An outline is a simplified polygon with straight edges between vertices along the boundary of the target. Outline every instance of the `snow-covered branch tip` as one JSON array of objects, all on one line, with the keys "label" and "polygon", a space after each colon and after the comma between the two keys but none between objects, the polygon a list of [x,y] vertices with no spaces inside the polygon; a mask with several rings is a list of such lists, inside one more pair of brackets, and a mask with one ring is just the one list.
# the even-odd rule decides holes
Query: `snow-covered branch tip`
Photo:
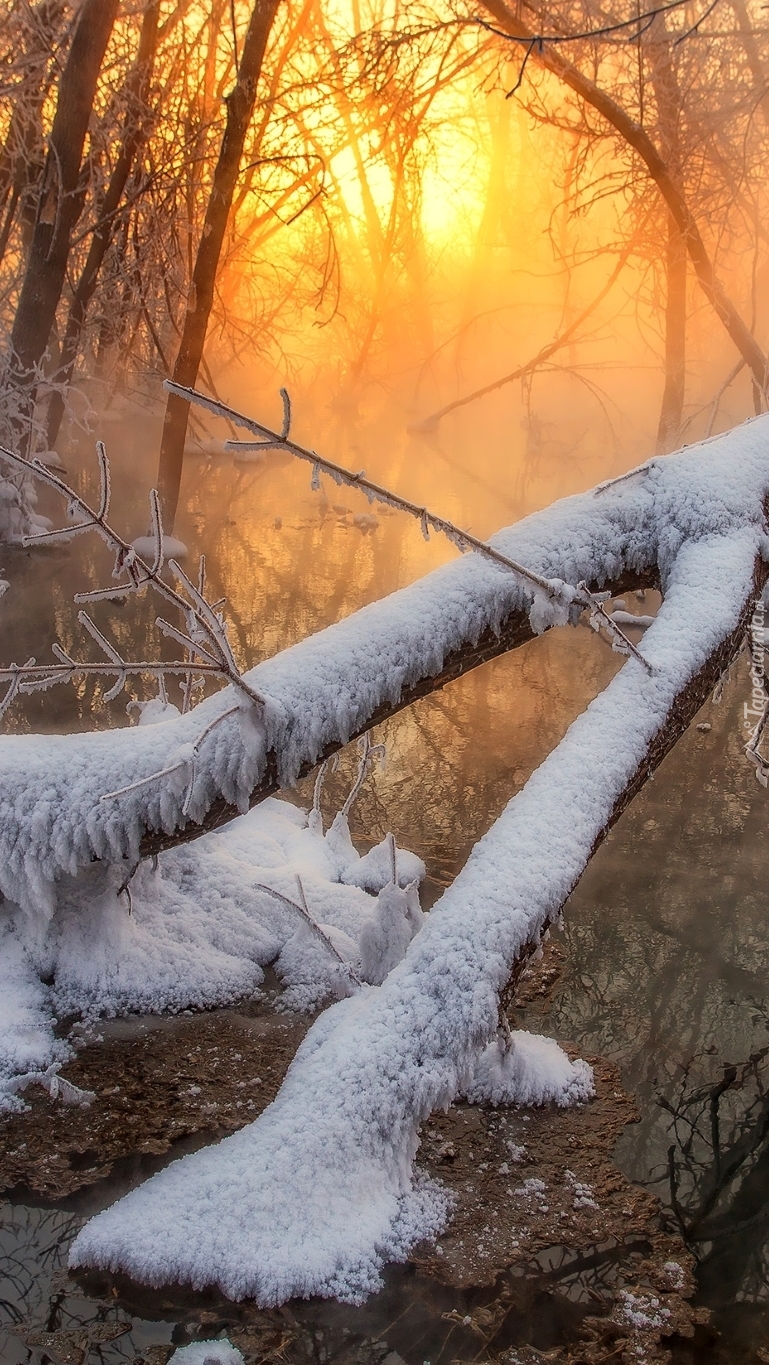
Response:
[{"label": "snow-covered branch tip", "polygon": [[[80,622],[107,660],[96,663],[74,659],[57,641],[51,646],[57,664],[39,664],[33,656],[20,666],[13,663],[0,669],[0,683],[8,684],[0,703],[0,720],[18,695],[33,692],[85,676],[107,676],[116,679],[103,698],[109,702],[121,693],[129,676],[148,675],[157,679],[165,696],[165,677],[179,676],[185,714],[190,709],[193,691],[203,685],[208,675],[235,686],[250,705],[263,706],[266,699],[244,680],[228,640],[222,600],[210,604],[205,595],[205,558],[201,557],[196,586],[173,557],[167,562],[182,591],[175,589],[161,576],[165,561],[164,540],[160,499],[155,488],[149,494],[151,533],[154,549],[151,563],[115,531],[107,519],[111,500],[111,470],[103,441],[96,444],[100,483],[99,505],[96,509],[39,460],[28,460],[1,446],[0,458],[16,471],[46,484],[66,500],[69,525],[23,537],[23,546],[67,541],[85,532],[95,530],[114,553],[113,585],[75,594],[77,604],[120,599],[149,587],[181,614],[187,630],[181,630],[158,616],[155,621],[160,632],[185,647],[185,659],[173,661],[127,660],[114,648],[84,609],[77,614]],[[291,422],[289,405],[285,424]]]},{"label": "snow-covered branch tip", "polygon": [[301,877],[297,873],[296,880],[299,897],[299,904],[268,885],[260,882],[254,883],[254,889],[259,890],[273,897],[286,908],[296,913],[336,960],[355,986],[360,987],[362,983],[354,968],[339,952],[329,936],[313,917],[309,909]]},{"label": "snow-covered branch tip", "polygon": [[414,503],[389,489],[366,478],[364,469],[355,473],[290,439],[291,403],[285,387],[280,390],[284,413],[282,429],[279,433],[230,407],[191,388],[166,380],[163,386],[168,392],[199,406],[256,436],[256,441],[226,441],[225,449],[265,451],[278,448],[312,465],[311,487],[315,490],[320,489],[320,475],[327,474],[336,484],[360,489],[370,503],[377,502],[405,512],[420,522],[423,536],[427,541],[431,529],[443,535],[461,552],[475,551],[520,578],[546,596],[549,602],[567,612],[573,607],[589,611],[592,624],[598,622],[611,638],[614,648],[637,659],[650,674],[653,670],[647,660],[602,607],[604,596],[590,593],[584,583],[575,587],[560,580],[548,579],[505,555],[500,551],[426,507]]}]

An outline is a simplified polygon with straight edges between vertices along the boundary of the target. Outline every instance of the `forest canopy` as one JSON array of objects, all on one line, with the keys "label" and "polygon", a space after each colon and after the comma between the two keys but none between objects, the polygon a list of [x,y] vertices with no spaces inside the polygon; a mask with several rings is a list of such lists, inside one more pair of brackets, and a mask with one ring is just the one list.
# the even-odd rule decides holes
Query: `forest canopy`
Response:
[{"label": "forest canopy", "polygon": [[[164,377],[211,387],[226,370],[229,384],[273,393],[282,382],[340,410],[395,401],[417,422],[468,394],[514,375],[528,442],[542,441],[543,406],[554,424],[583,413],[615,443],[633,430],[638,450],[667,449],[763,407],[762,300],[766,293],[765,166],[769,115],[761,10],[736,0],[711,5],[682,0],[641,11],[590,3],[508,7],[500,0],[474,4],[242,3],[67,4],[64,0],[5,3],[0,60],[0,317],[7,382],[17,397],[5,405],[6,436],[43,453],[65,432],[90,421],[117,387],[158,403]],[[166,427],[163,462],[171,520],[186,431]]]}]

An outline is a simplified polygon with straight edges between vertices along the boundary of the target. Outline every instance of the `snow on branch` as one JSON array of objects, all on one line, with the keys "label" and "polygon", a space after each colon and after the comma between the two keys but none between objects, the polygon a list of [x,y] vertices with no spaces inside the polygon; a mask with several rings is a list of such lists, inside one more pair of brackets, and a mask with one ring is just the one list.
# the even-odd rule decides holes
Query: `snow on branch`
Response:
[{"label": "snow on branch", "polygon": [[[253,705],[239,684],[209,696],[184,715],[161,724],[68,735],[0,735],[0,891],[12,901],[50,913],[59,879],[102,860],[128,865],[212,830],[308,772],[340,747],[404,707],[482,663],[532,639],[531,609],[534,587],[478,552],[443,565],[427,576],[264,661],[243,676],[242,683],[267,704]],[[509,559],[531,567],[539,576],[616,592],[664,584],[682,540],[760,523],[767,466],[763,418],[753,424],[653,465],[642,477],[562,501],[492,536],[491,546]],[[205,620],[184,618],[186,641],[213,652],[220,647]],[[149,574],[152,567],[123,544],[126,573]],[[96,521],[100,506],[79,509],[75,521]],[[175,665],[191,683],[198,670],[187,660]],[[107,658],[99,668],[118,677],[122,666]],[[185,611],[197,606],[181,583]],[[8,670],[6,685],[25,681]],[[204,572],[196,590],[205,596]],[[215,615],[222,604],[208,603]]]},{"label": "snow on branch", "polygon": [[182,644],[188,653],[183,661],[126,661],[84,610],[77,614],[80,623],[105,655],[106,662],[96,663],[74,660],[57,641],[51,648],[59,663],[44,665],[31,658],[24,664],[0,668],[0,681],[9,684],[0,705],[1,718],[19,693],[29,693],[84,676],[115,676],[115,683],[103,694],[106,702],[120,694],[130,675],[149,675],[161,680],[169,674],[183,677],[185,701],[189,707],[193,669],[199,675],[212,675],[235,686],[252,705],[263,707],[265,699],[244,680],[227,638],[225,623],[217,604],[211,605],[204,596],[205,564],[201,559],[199,586],[195,586],[174,558],[167,564],[183,589],[177,592],[161,577],[164,564],[164,540],[159,498],[156,489],[150,492],[150,512],[154,546],[154,557],[150,564],[107,522],[111,495],[110,468],[105,446],[100,440],[96,445],[100,478],[99,508],[94,509],[60,477],[36,459],[30,461],[0,446],[0,458],[18,474],[37,479],[66,499],[69,525],[23,536],[23,546],[66,541],[95,529],[115,555],[112,585],[75,595],[76,602],[83,603],[121,598],[150,588],[180,612],[188,630],[182,631],[158,616],[156,623],[161,633]]}]

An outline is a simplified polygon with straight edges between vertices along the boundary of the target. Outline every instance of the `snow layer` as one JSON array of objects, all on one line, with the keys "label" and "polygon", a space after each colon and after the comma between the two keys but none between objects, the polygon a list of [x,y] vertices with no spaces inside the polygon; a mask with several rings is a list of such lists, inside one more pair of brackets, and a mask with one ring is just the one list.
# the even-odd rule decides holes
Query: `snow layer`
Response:
[{"label": "snow layer", "polygon": [[176,1350],[169,1359],[168,1365],[245,1365],[244,1355],[226,1339],[215,1339],[207,1341],[196,1342]]},{"label": "snow layer", "polygon": [[[274,1102],[255,1123],[217,1145],[174,1163],[87,1224],[72,1247],[72,1265],[102,1265],[155,1285],[177,1279],[198,1287],[214,1283],[228,1295],[274,1305],[294,1295],[324,1294],[357,1301],[379,1285],[382,1261],[403,1256],[416,1239],[434,1234],[447,1212],[445,1197],[435,1185],[412,1177],[419,1120],[472,1085],[478,1054],[495,1037],[498,995],[521,948],[539,936],[577,881],[612,810],[682,688],[733,628],[752,590],[756,556],[765,545],[762,505],[769,483],[769,418],[763,417],[712,443],[645,467],[633,477],[589,496],[565,501],[495,540],[537,569],[574,580],[615,575],[624,565],[660,562],[665,600],[642,645],[652,673],[633,657],[579,719],[482,840],[384,983],[331,1006],[307,1035]],[[516,597],[510,578],[469,557],[260,667],[254,675],[295,721],[282,753],[284,772],[333,733],[357,726],[374,705],[428,666],[438,668],[445,649],[478,631]]]},{"label": "snow layer", "polygon": [[[59,882],[53,916],[32,916],[9,901],[0,906],[0,1110],[21,1107],[18,1078],[40,1072],[68,1054],[63,1044],[54,1041],[54,1018],[75,1015],[92,1018],[137,1012],[162,1012],[227,1004],[254,992],[263,980],[262,966],[273,962],[286,987],[280,1002],[283,1008],[310,1009],[350,993],[351,979],[330,949],[300,915],[261,887],[270,887],[296,903],[299,875],[310,913],[340,955],[364,978],[378,981],[401,958],[423,919],[415,884],[405,892],[391,885],[376,896],[338,881],[338,853],[330,849],[319,830],[310,827],[304,810],[272,798],[216,833],[160,856],[156,869],[142,863],[130,884],[131,897],[121,888],[126,871],[100,863]],[[400,930],[378,938],[378,954],[368,944],[399,897],[405,903]]]},{"label": "snow layer", "polygon": [[473,1103],[500,1105],[540,1106],[551,1102],[561,1108],[588,1101],[595,1093],[592,1068],[580,1058],[572,1062],[554,1040],[521,1030],[515,1032],[509,1040],[500,1035],[485,1048],[477,1062],[470,1082],[465,1089],[466,1098]]},{"label": "snow layer", "polygon": [[31,1073],[39,1073],[49,1066],[53,1060],[64,1060],[69,1050],[54,1038],[52,1018],[48,1003],[48,992],[41,982],[23,945],[10,924],[0,925],[0,1112],[22,1110],[25,1106],[18,1096],[14,1078]]}]

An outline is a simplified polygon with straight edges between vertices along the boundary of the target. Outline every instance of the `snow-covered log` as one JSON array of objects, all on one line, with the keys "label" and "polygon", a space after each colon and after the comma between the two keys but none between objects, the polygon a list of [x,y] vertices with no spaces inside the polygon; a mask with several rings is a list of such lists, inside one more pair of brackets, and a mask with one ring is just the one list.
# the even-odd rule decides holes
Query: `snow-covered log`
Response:
[{"label": "snow-covered log", "polygon": [[[294,1295],[322,1294],[357,1300],[377,1286],[383,1261],[403,1256],[415,1241],[438,1230],[447,1213],[447,1199],[437,1184],[413,1179],[418,1121],[478,1082],[478,1059],[495,1034],[499,996],[516,965],[556,917],[610,824],[668,751],[737,649],[766,572],[765,502],[769,491],[769,417],[763,417],[717,440],[646,466],[623,482],[559,504],[498,537],[498,543],[547,575],[599,581],[658,565],[665,600],[642,645],[651,672],[633,657],[584,712],[475,849],[462,872],[433,909],[405,956],[379,987],[368,988],[326,1010],[303,1042],[276,1100],[251,1127],[170,1166],[86,1225],[72,1248],[72,1264],[118,1268],[147,1283],[217,1284],[229,1295],[273,1304]],[[259,688],[279,701],[260,761],[272,745],[283,777],[296,772],[313,748],[320,753],[341,725],[351,729],[418,676],[440,668],[447,652],[521,604],[517,589],[485,564],[467,558],[255,670]]]},{"label": "snow-covered log", "polygon": [[[132,861],[213,829],[308,771],[322,758],[379,721],[485,661],[529,639],[553,619],[549,602],[503,567],[471,553],[257,666],[243,677],[243,683],[268,700],[261,713],[230,686],[182,717],[150,728],[43,737],[24,735],[0,737],[0,892],[24,904],[44,904],[56,877],[88,865],[94,859]],[[629,507],[625,483],[614,490],[568,499],[494,536],[491,543],[547,577],[619,588],[657,580],[656,499],[643,492]],[[105,802],[103,795],[144,782],[126,794]],[[641,481],[659,484],[661,472],[651,468]],[[166,776],[145,783],[159,771]]]}]

